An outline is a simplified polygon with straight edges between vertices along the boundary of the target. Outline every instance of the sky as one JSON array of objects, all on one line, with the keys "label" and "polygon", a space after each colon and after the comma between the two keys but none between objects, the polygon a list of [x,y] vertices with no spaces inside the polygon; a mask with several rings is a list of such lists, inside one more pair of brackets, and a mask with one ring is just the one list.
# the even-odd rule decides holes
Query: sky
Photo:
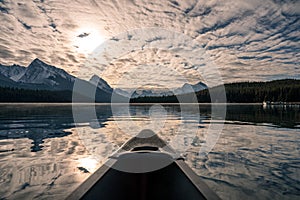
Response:
[{"label": "sky", "polygon": [[[10,0],[0,0],[0,63],[6,65],[17,64],[27,66],[33,59],[38,58],[50,64],[63,69],[76,76],[88,79],[93,73],[103,77],[110,85],[127,84],[127,86],[143,87],[147,85],[153,87],[168,87],[165,83],[176,86],[188,81],[193,83],[214,78],[198,70],[202,65],[212,71],[218,71],[220,77],[223,82],[254,81],[265,81],[286,78],[300,78],[300,0],[281,1],[277,0],[228,0],[224,1],[190,0],[177,1],[173,0],[76,0],[26,0],[22,1]],[[192,43],[197,43],[204,53],[199,56],[209,60],[210,65],[193,63],[185,57],[177,56],[174,41],[168,40],[168,45],[162,45],[172,32],[190,38],[184,43],[175,43],[181,47],[193,50]],[[130,50],[117,53],[124,53],[117,55],[106,64],[98,63],[92,59],[95,52],[99,53],[101,45],[111,49],[136,47]],[[134,30],[144,30],[145,37],[141,43],[131,41],[141,40],[141,34],[136,34]],[[154,30],[165,30],[169,34],[161,36],[162,32]]]}]

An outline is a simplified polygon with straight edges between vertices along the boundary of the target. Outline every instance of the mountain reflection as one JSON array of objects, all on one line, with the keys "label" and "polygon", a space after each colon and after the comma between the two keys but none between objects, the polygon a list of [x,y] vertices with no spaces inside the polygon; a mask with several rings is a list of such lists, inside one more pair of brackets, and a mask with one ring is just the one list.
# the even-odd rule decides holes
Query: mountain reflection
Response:
[{"label": "mountain reflection", "polygon": [[[27,138],[32,140],[32,144],[31,151],[34,152],[42,150],[44,141],[45,139],[50,138],[64,137],[72,133],[65,130],[75,127],[71,105],[61,104],[63,105],[55,104],[12,104],[8,105],[1,105],[0,108],[1,115],[0,120],[0,140],[7,139]],[[95,121],[97,121],[98,127],[103,125],[111,115],[110,106],[98,106],[96,111],[98,118],[94,120],[87,115],[83,115],[82,121],[77,121],[78,125],[88,123],[92,128]],[[91,106],[79,105],[74,108],[79,109],[78,111],[83,113]]]},{"label": "mountain reflection", "polygon": [[[77,105],[72,108],[72,104],[9,104],[0,106],[1,115],[0,120],[0,140],[5,139],[27,138],[32,140],[32,144],[31,151],[35,152],[42,150],[44,139],[51,138],[63,137],[72,133],[67,130],[76,126],[89,126],[95,129],[104,127],[107,121],[112,120],[112,111],[110,105],[97,105],[95,111],[97,119],[92,116],[90,110],[95,108],[89,105]],[[260,105],[227,105],[226,123],[251,123],[256,124],[269,125],[286,128],[299,128],[300,118],[299,106],[274,106],[264,107]],[[129,110],[130,116],[148,116],[151,105],[130,105]],[[164,105],[165,110],[180,119],[181,113],[180,105]],[[211,115],[211,105],[199,105],[201,119],[210,119]],[[118,106],[117,117],[122,116],[126,111],[124,106]],[[80,114],[80,118],[76,118],[76,124],[72,116],[74,111]],[[209,123],[209,121],[200,122],[199,126],[203,123]],[[188,112],[194,112],[192,110]]]}]

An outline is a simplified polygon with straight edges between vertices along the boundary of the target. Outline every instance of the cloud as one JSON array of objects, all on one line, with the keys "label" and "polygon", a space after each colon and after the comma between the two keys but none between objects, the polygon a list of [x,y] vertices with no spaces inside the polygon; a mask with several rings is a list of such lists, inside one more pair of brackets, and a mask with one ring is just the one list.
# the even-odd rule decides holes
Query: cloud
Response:
[{"label": "cloud", "polygon": [[22,24],[25,29],[30,30],[31,30],[32,27],[28,25],[24,22],[19,19],[17,20]]},{"label": "cloud", "polygon": [[79,34],[77,37],[83,38],[89,36],[91,34],[89,33],[84,33],[86,32]]},{"label": "cloud", "polygon": [[3,14],[8,14],[9,13],[9,9],[6,7],[4,1],[0,1],[0,12],[5,13]]},{"label": "cloud", "polygon": [[146,40],[147,43],[149,43],[162,40],[163,39],[165,38],[159,37],[156,36],[156,37]]},{"label": "cloud", "polygon": [[9,47],[5,46],[4,46],[0,44],[0,51],[1,57],[9,59],[10,58],[14,55],[12,51],[11,51]]},{"label": "cloud", "polygon": [[[93,0],[85,1],[81,0],[75,1],[69,0],[37,1],[31,0],[24,2],[11,0],[0,1],[0,64],[18,64],[27,65],[33,58],[38,57],[54,65],[80,74],[89,57],[88,53],[78,51],[82,49],[73,40],[87,40],[91,30],[99,32],[103,37],[117,43],[128,42],[133,42],[137,39],[131,33],[125,38],[118,38],[119,34],[134,29],[146,27],[159,27],[185,34],[197,41],[219,68],[225,82],[234,82],[244,80],[270,80],[276,78],[283,78],[293,76],[300,79],[300,49],[299,45],[300,33],[300,2],[289,0],[285,1],[269,0],[264,1],[256,0],[251,1],[239,0],[217,1],[194,0],[178,1],[171,0],[159,1],[138,0],[134,1],[127,0],[113,1],[107,0],[99,1]],[[178,70],[195,83],[200,76],[193,76],[194,66],[178,58],[173,54],[167,54],[163,52],[145,52],[132,52],[126,60],[124,56],[120,61],[108,66],[107,82],[113,84],[132,66],[143,65],[147,59],[151,63],[159,62],[161,66],[159,71],[147,70],[157,76],[152,76],[156,83],[161,81],[180,82],[180,77],[165,72],[170,68]],[[154,43],[161,43],[166,39],[158,34],[141,43],[141,47],[150,46]],[[170,51],[179,47],[169,46]],[[149,59],[153,56],[161,59]],[[132,55],[140,56],[132,59]],[[171,76],[167,79],[163,76]]]}]

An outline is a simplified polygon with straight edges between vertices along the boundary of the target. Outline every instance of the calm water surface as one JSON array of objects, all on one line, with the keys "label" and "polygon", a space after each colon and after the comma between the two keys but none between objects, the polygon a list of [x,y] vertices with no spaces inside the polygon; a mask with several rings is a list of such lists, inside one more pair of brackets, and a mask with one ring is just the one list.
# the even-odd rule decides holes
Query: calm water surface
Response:
[{"label": "calm water surface", "polygon": [[[113,115],[110,105],[96,105],[96,117],[91,117],[89,113],[90,105],[77,105],[73,109],[83,114],[80,119],[74,123],[71,104],[0,104],[0,199],[60,199],[65,197],[71,192],[100,165],[104,162],[106,157],[115,151],[127,140],[139,131],[139,127],[145,127],[153,125],[153,119],[149,114],[149,109],[156,114],[156,123],[160,123],[157,133],[183,156],[190,167],[223,199],[299,199],[300,193],[300,114],[298,106],[290,107],[268,107],[264,108],[260,105],[228,105],[225,124],[217,143],[209,154],[204,157],[199,157],[199,150],[206,141],[206,132],[210,123],[221,123],[216,120],[211,120],[211,112],[210,105],[199,105],[200,111],[199,120],[194,120],[195,111],[188,114],[192,117],[181,117],[181,110],[179,105],[164,105],[164,112],[160,113],[161,109],[156,110],[150,105],[131,105],[130,110],[130,116],[124,114],[121,104]],[[199,127],[198,131],[192,134],[190,127]],[[123,129],[131,130],[130,134]]]}]

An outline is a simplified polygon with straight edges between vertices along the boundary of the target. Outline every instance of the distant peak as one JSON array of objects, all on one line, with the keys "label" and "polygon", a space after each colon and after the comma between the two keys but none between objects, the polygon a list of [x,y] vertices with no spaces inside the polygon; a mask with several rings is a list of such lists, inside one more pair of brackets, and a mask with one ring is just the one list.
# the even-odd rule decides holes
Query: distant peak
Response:
[{"label": "distant peak", "polygon": [[28,67],[31,68],[46,68],[53,67],[47,64],[41,60],[37,58],[33,60]]},{"label": "distant peak", "polygon": [[31,62],[34,63],[45,63],[43,61],[38,58],[36,58]]},{"label": "distant peak", "polygon": [[32,66],[34,66],[38,64],[39,65],[42,61],[37,58],[35,59],[30,63],[29,67]]},{"label": "distant peak", "polygon": [[110,91],[111,90],[113,89],[110,87],[110,86],[105,80],[94,74],[90,79],[89,82],[98,87],[99,88],[103,89],[105,88]]},{"label": "distant peak", "polygon": [[199,82],[194,85],[201,85],[206,87],[208,86],[204,83],[200,81],[201,82]]},{"label": "distant peak", "polygon": [[13,64],[12,67],[19,67],[23,68],[25,67],[17,64]]},{"label": "distant peak", "polygon": [[107,84],[107,82],[103,79],[99,77],[99,76],[94,74],[90,79],[90,82],[99,83],[103,83]]},{"label": "distant peak", "polygon": [[184,87],[190,86],[190,84],[189,83],[185,83],[181,86]]},{"label": "distant peak", "polygon": [[100,79],[100,77],[94,74],[90,79],[91,80],[96,80]]}]

